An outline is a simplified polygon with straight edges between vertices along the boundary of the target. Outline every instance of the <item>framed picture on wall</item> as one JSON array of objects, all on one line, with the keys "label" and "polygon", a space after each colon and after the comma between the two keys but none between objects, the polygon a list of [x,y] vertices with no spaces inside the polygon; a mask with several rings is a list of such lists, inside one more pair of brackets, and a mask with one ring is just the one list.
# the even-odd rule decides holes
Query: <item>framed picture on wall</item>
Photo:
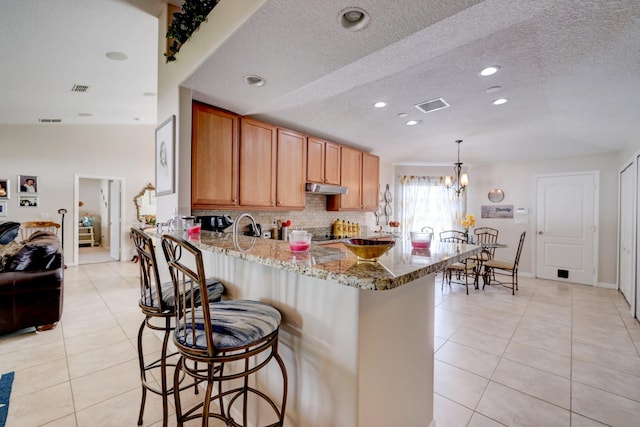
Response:
[{"label": "framed picture on wall", "polygon": [[160,126],[156,128],[156,136],[155,157],[156,165],[155,169],[156,181],[156,195],[159,196],[175,193],[175,115],[172,115],[170,118],[163,122]]},{"label": "framed picture on wall", "polygon": [[19,194],[18,203],[20,207],[38,207],[39,205],[39,198],[37,195]]},{"label": "framed picture on wall", "polygon": [[23,193],[38,193],[38,177],[30,175],[18,175],[18,192]]},{"label": "framed picture on wall", "polygon": [[8,179],[0,178],[0,200],[8,200],[10,197],[10,180]]},{"label": "framed picture on wall", "polygon": [[6,217],[7,215],[7,208],[8,202],[4,200],[0,200],[0,217]]}]

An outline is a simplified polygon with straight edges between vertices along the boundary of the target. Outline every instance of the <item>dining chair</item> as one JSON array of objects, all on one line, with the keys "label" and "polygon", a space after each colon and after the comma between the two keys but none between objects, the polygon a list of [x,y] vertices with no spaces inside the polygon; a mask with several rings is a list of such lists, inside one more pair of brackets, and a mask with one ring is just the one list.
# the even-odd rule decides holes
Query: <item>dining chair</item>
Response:
[{"label": "dining chair", "polygon": [[[453,282],[456,283],[464,284],[468,295],[469,278],[472,277],[474,286],[477,290],[478,286],[478,273],[477,264],[473,258],[468,258],[462,261],[452,264],[444,270],[443,285],[446,280],[450,287],[453,274],[455,271],[457,281],[464,278],[464,282]],[[467,244],[467,239],[463,232],[456,230],[447,230],[440,233],[440,242],[464,244]]]},{"label": "dining chair", "polygon": [[433,236],[434,234],[434,229],[432,227],[428,226],[425,226],[421,228],[421,232],[428,232],[432,233]]},{"label": "dining chair", "polygon": [[[174,393],[175,388],[169,387],[167,379],[167,368],[176,365],[167,361],[178,352],[168,354],[168,345],[171,332],[174,328],[171,322],[175,313],[175,295],[172,281],[161,283],[158,269],[153,239],[140,228],[132,227],[131,231],[139,261],[140,271],[140,293],[138,303],[145,317],[139,328],[137,340],[137,344],[142,390],[142,397],[138,421],[138,425],[142,425],[147,391],[160,395],[163,407],[163,427],[168,426],[168,413],[169,409],[168,396]],[[143,339],[145,329],[162,332],[162,345],[159,356],[154,361],[148,361],[149,351],[143,348]],[[206,300],[212,302],[219,301],[225,289],[223,284],[214,279],[208,279],[207,284],[207,293]],[[202,300],[199,289],[192,299],[196,304]],[[154,371],[159,373],[159,378],[154,378],[149,374]],[[155,380],[160,380],[160,389],[155,384]]]},{"label": "dining chair", "polygon": [[39,231],[43,231],[52,233],[57,236],[60,228],[60,224],[52,221],[28,221],[21,223],[20,229],[22,241],[31,236],[34,232]]},{"label": "dining chair", "polygon": [[[191,420],[200,418],[203,426],[209,425],[209,418],[220,420],[228,426],[247,426],[259,411],[261,421],[268,417],[269,427],[283,427],[288,386],[286,369],[278,350],[278,342],[281,314],[275,307],[259,301],[247,300],[226,300],[221,302],[196,306],[192,299],[181,297],[199,289],[204,301],[208,291],[205,284],[204,267],[202,252],[191,243],[179,237],[165,234],[162,238],[162,246],[178,300],[176,305],[174,343],[180,355],[174,373],[174,390],[179,390],[179,382],[185,374],[199,382],[206,382],[206,390],[201,401],[184,412],[179,391],[174,394],[177,425],[182,426]],[[264,383],[255,377],[258,371],[266,367],[272,360],[277,362],[282,378],[281,395],[276,398],[269,397],[264,390],[258,390],[259,385]],[[206,368],[198,367],[196,363],[206,363]],[[241,423],[235,420],[242,417]]]},{"label": "dining chair", "polygon": [[[488,227],[479,227],[474,230],[475,239],[476,241],[475,243],[480,245],[487,244],[493,244],[497,243],[498,236],[499,232],[497,229]],[[476,259],[480,261],[486,261],[494,258],[495,252],[496,247],[492,247],[488,248],[483,248],[482,252],[476,256]]]},{"label": "dining chair", "polygon": [[485,271],[485,284],[483,284],[483,290],[487,283],[490,284],[496,283],[501,285],[504,283],[491,278],[495,278],[495,274],[510,276],[511,282],[512,295],[515,295],[515,290],[518,290],[518,266],[526,234],[524,230],[521,235],[515,257],[513,262],[497,260],[493,259],[489,260],[484,263]]}]

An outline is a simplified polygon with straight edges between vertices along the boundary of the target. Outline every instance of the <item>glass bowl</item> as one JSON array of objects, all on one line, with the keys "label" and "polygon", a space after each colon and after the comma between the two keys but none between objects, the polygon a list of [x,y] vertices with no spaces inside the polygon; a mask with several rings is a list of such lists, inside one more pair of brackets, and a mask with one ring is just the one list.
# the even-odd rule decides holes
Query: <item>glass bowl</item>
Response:
[{"label": "glass bowl", "polygon": [[312,234],[302,230],[295,230],[290,232],[288,238],[291,252],[304,252],[309,250],[312,238]]},{"label": "glass bowl", "polygon": [[433,237],[433,233],[429,232],[410,232],[412,247],[416,249],[429,249],[430,247],[431,241]]},{"label": "glass bowl", "polygon": [[358,260],[365,261],[376,261],[396,244],[393,240],[380,240],[356,238],[351,238],[349,239],[343,240],[343,244],[353,253],[356,255]]}]

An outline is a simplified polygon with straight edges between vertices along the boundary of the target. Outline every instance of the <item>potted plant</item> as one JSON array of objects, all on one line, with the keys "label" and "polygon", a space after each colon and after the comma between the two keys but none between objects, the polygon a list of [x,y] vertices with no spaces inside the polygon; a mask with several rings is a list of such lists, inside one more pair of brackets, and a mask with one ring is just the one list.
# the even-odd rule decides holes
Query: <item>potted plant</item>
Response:
[{"label": "potted plant", "polygon": [[213,8],[217,5],[220,0],[185,0],[180,12],[176,12],[172,14],[173,18],[168,27],[166,37],[169,41],[166,54],[167,62],[176,61],[175,56],[178,52],[183,44],[190,38],[193,33],[206,18]]}]

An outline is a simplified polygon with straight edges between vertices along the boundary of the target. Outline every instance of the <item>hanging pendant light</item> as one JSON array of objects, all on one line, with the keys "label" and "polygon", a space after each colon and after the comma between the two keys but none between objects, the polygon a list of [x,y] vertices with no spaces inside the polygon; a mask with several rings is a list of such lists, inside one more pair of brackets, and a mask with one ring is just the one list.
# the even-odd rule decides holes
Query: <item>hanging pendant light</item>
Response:
[{"label": "hanging pendant light", "polygon": [[457,161],[454,165],[455,177],[449,176],[445,177],[444,185],[448,188],[454,190],[458,197],[463,194],[465,189],[469,183],[468,174],[462,172],[462,166],[463,164],[460,160],[460,144],[463,140],[455,140],[456,144],[458,145],[458,150]]}]

